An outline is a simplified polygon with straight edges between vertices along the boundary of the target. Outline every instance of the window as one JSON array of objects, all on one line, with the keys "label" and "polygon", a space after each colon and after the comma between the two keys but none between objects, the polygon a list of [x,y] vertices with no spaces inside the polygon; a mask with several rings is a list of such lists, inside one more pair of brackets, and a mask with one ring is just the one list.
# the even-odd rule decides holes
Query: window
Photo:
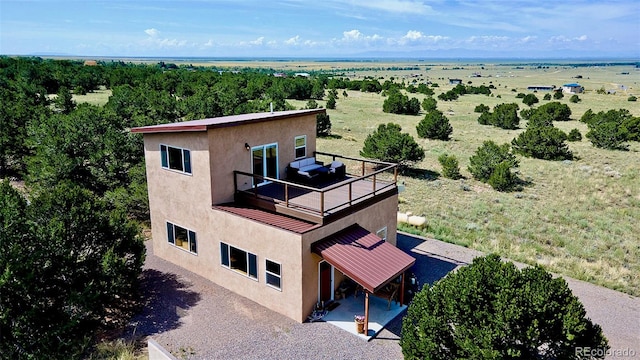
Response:
[{"label": "window", "polygon": [[244,275],[255,280],[258,280],[257,265],[257,256],[255,255],[221,242],[221,265]]},{"label": "window", "polygon": [[266,283],[270,286],[279,290],[281,290],[281,266],[280,264],[267,259],[266,260],[265,268],[266,270]]},{"label": "window", "polygon": [[297,159],[306,157],[306,135],[301,135],[303,136],[299,136],[295,137],[295,158]]},{"label": "window", "polygon": [[376,234],[379,237],[383,240],[386,241],[387,239],[387,227],[385,226],[377,231]]},{"label": "window", "polygon": [[168,169],[174,170],[186,173],[191,175],[191,167],[190,150],[181,148],[173,147],[166,145],[160,145],[161,157],[161,163],[163,168]]},{"label": "window", "polygon": [[167,228],[168,242],[173,245],[177,247],[181,248],[194,254],[197,254],[196,232],[189,230],[177,225],[167,222]]}]

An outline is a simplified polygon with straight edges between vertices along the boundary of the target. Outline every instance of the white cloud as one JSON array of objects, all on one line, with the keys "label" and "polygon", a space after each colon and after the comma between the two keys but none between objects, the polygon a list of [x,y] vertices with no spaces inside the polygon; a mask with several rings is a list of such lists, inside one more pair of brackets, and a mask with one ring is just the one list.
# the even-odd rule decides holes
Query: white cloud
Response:
[{"label": "white cloud", "polygon": [[415,41],[420,39],[424,37],[424,35],[419,31],[411,30],[407,32],[407,34],[402,38],[408,40]]},{"label": "white cloud", "polygon": [[588,39],[586,35],[582,35],[582,36],[576,38],[573,40],[582,41],[586,41]]},{"label": "white cloud", "polygon": [[357,40],[361,38],[362,36],[361,32],[358,30],[355,29],[353,30],[343,32],[343,39],[348,41],[351,40]]},{"label": "white cloud", "polygon": [[252,41],[247,42],[251,45],[255,45],[258,46],[263,44],[264,38],[265,37],[260,37]]},{"label": "white cloud", "polygon": [[151,29],[147,29],[143,31],[148,35],[152,37],[154,37],[158,36],[160,32],[157,29],[153,28],[149,28]]},{"label": "white cloud", "polygon": [[300,40],[300,36],[298,35],[295,36],[289,39],[284,42],[287,45],[298,45],[298,44]]}]

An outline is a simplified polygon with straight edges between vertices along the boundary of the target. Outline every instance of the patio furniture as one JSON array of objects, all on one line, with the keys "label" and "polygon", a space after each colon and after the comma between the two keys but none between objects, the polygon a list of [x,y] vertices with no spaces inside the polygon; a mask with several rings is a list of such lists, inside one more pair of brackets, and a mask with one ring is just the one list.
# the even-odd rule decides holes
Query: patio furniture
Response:
[{"label": "patio furniture", "polygon": [[333,175],[335,178],[340,179],[344,178],[346,175],[346,168],[345,164],[339,161],[334,161],[328,166],[328,170],[329,174]]},{"label": "patio furniture", "polygon": [[310,157],[291,162],[288,166],[287,171],[288,176],[289,176],[296,180],[310,180],[316,177],[322,173],[327,173],[322,162],[318,162],[315,157]]},{"label": "patio furniture", "polygon": [[[396,282],[392,282],[384,286],[382,289],[370,294],[372,295],[385,300],[388,302],[387,310],[390,310],[391,302],[394,301],[399,304],[398,295],[399,289],[401,284]],[[357,298],[358,292],[364,292],[364,289],[359,285],[358,285],[353,296]]]}]

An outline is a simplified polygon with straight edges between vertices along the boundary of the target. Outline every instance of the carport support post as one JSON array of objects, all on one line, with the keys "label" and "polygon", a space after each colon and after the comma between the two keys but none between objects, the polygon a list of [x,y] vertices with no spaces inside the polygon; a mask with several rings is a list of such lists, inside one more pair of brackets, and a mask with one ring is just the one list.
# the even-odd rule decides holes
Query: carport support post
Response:
[{"label": "carport support post", "polygon": [[365,290],[365,314],[364,327],[365,335],[368,335],[368,331],[369,311],[369,292]]},{"label": "carport support post", "polygon": [[404,305],[404,283],[405,273],[404,271],[401,275],[400,296],[400,304],[401,306]]}]

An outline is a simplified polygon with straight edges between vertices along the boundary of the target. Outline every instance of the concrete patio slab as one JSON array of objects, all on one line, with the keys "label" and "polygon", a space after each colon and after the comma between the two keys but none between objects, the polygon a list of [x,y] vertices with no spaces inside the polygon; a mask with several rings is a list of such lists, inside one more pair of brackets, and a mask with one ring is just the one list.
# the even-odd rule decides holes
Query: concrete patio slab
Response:
[{"label": "concrete patio slab", "polygon": [[339,305],[324,316],[322,320],[354,335],[364,340],[368,341],[375,337],[390,322],[407,309],[407,305],[401,305],[397,302],[392,302],[388,310],[388,301],[374,296],[369,296],[369,318],[368,331],[364,334],[358,334],[354,320],[354,315],[364,315],[365,303],[365,296],[361,294],[357,297],[351,296],[338,300]]}]

